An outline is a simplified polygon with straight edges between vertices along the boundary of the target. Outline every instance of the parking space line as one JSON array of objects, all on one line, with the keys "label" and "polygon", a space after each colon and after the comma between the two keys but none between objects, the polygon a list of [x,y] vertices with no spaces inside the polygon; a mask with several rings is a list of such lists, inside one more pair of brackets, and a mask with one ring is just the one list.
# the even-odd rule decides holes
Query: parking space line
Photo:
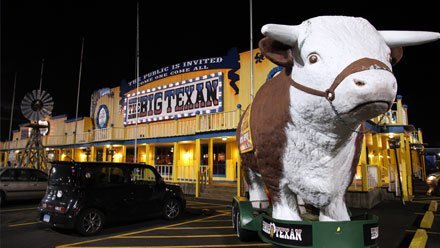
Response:
[{"label": "parking space line", "polygon": [[[429,204],[432,200],[414,200],[411,202],[416,203],[422,203]],[[435,201],[440,202],[440,198],[439,200],[433,200]]]},{"label": "parking space line", "polygon": [[202,229],[227,229],[232,228],[232,224],[231,226],[213,226],[197,227],[175,227],[167,228],[164,230],[185,230]]},{"label": "parking space line", "polygon": [[229,217],[228,219],[220,220],[203,220],[197,222],[203,223],[216,222],[231,222],[231,220]]},{"label": "parking space line", "polygon": [[[426,231],[427,234],[440,235],[440,232]],[[414,233],[417,231],[415,230],[405,230],[405,232],[409,232]]]},{"label": "parking space line", "polygon": [[177,235],[171,236],[163,235],[159,236],[155,235],[149,236],[144,235],[142,236],[123,236],[113,237],[116,239],[158,239],[177,238],[206,238],[225,237],[234,237],[238,235],[236,234],[222,234],[220,235]]},{"label": "parking space line", "polygon": [[[422,213],[418,212],[416,212],[413,214],[420,215],[425,215],[426,212]],[[438,216],[436,217],[440,216],[440,214],[434,214],[434,216]]]},{"label": "parking space line", "polygon": [[2,213],[9,212],[19,211],[30,210],[37,210],[37,207],[32,207],[34,208],[28,208],[12,209],[5,209],[7,210],[0,209],[1,214]]},{"label": "parking space line", "polygon": [[152,248],[156,247],[161,248],[207,248],[228,247],[251,247],[268,246],[272,246],[271,244],[265,243],[244,243],[246,244],[240,243],[242,244],[230,244],[226,245],[222,244],[218,245],[195,245],[185,246],[187,245],[179,246],[87,246],[87,248],[132,248],[136,247],[137,248],[141,248],[145,247]]},{"label": "parking space line", "polygon": [[188,203],[193,204],[195,203],[199,205],[210,205],[225,206],[229,206],[229,204],[218,204],[214,203],[202,202],[188,201]]},{"label": "parking space line", "polygon": [[8,225],[10,227],[14,227],[21,226],[30,225],[37,224],[40,222],[30,222],[26,223],[22,223],[18,224]]},{"label": "parking space line", "polygon": [[[69,247],[100,241],[119,237],[133,235],[141,233],[147,232],[164,229],[171,227],[197,222],[200,219],[196,219],[196,220],[187,221],[182,223],[178,223],[170,225],[147,229],[139,231],[131,232],[123,234],[106,237],[95,239],[78,242],[74,243],[61,245],[56,247],[62,248],[67,247]],[[224,213],[212,216],[211,216],[201,219],[202,220],[210,219],[213,218],[226,215],[227,214]]]}]

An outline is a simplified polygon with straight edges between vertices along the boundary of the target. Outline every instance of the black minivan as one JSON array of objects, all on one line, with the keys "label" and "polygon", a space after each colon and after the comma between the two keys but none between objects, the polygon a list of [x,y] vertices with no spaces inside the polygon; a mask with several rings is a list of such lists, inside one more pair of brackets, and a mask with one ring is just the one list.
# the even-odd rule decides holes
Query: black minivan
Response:
[{"label": "black minivan", "polygon": [[39,222],[55,227],[75,229],[81,234],[87,236],[97,234],[105,224],[114,220],[124,220],[142,218],[161,214],[166,219],[173,219],[179,216],[185,208],[186,202],[183,192],[179,186],[166,184],[155,168],[146,164],[124,163],[89,162],[53,162],[49,174],[49,180],[46,193],[39,206]]}]

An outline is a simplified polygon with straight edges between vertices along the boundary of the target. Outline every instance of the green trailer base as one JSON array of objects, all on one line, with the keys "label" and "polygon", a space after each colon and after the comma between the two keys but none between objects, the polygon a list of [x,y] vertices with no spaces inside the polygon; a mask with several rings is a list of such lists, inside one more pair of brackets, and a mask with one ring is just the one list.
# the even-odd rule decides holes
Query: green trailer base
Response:
[{"label": "green trailer base", "polygon": [[357,216],[353,216],[350,221],[327,222],[311,221],[288,221],[275,219],[271,218],[270,210],[265,212],[254,209],[250,201],[243,197],[234,197],[232,213],[233,226],[237,233],[239,239],[245,241],[254,239],[258,236],[262,241],[282,247],[348,247],[352,248],[359,247],[378,247],[378,238],[379,234],[378,223],[378,217],[374,215],[368,214]]}]

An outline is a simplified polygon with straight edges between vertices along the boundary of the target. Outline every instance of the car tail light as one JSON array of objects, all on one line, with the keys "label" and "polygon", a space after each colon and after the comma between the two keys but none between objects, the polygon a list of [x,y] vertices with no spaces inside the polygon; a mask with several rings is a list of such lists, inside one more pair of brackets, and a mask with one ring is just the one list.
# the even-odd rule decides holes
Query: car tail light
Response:
[{"label": "car tail light", "polygon": [[55,206],[55,211],[62,212],[60,213],[65,213],[66,212],[66,208],[61,206]]}]

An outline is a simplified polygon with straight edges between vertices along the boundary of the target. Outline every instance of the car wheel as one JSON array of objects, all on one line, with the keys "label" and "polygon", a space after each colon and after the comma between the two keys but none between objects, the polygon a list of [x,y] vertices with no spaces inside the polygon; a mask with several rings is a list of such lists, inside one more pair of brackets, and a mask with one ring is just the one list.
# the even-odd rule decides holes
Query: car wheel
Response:
[{"label": "car wheel", "polygon": [[168,220],[171,220],[177,218],[180,214],[182,210],[182,207],[181,202],[174,198],[169,198],[165,203],[163,207],[163,217]]},{"label": "car wheel", "polygon": [[96,209],[86,209],[80,213],[76,222],[76,229],[81,235],[88,236],[94,235],[100,232],[104,224],[105,219],[104,214],[100,211]]}]

